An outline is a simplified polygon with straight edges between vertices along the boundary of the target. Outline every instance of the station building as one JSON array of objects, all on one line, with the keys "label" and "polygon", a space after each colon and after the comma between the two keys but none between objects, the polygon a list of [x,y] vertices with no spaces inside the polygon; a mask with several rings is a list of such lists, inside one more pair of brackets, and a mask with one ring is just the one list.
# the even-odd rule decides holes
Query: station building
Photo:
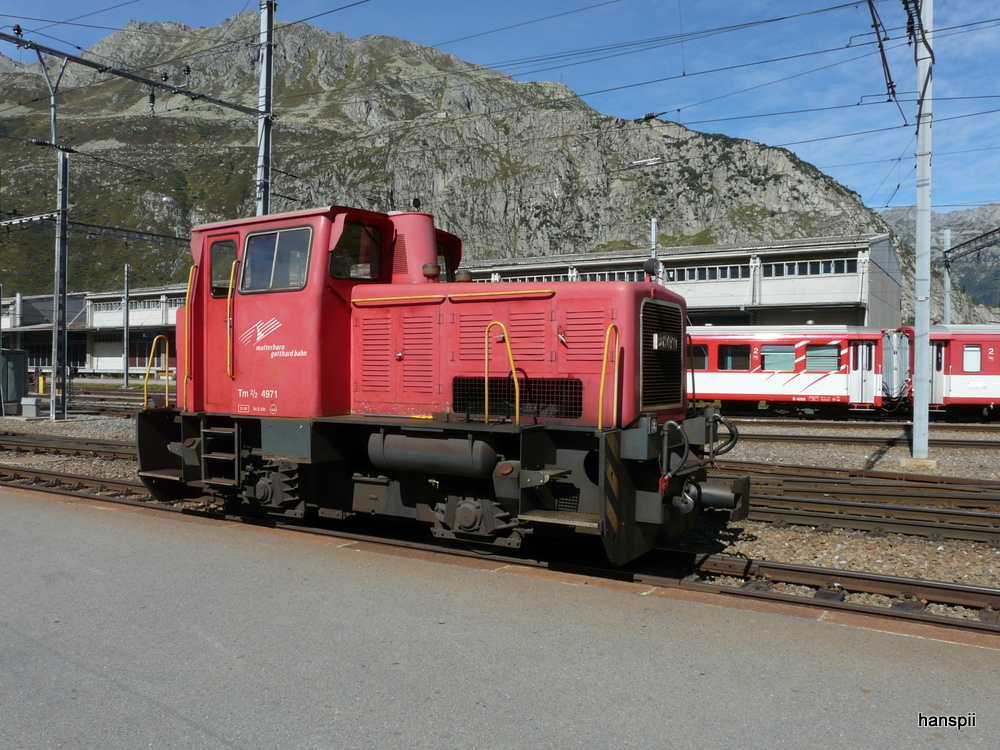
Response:
[{"label": "station building", "polygon": [[[67,365],[76,375],[123,375],[123,343],[125,336],[125,301],[123,291],[102,293],[76,293],[68,295],[67,314]],[[161,335],[168,337],[169,351],[159,346],[152,366],[159,369],[175,366],[174,329],[177,309],[183,305],[186,291],[185,285],[172,285],[131,291],[128,300],[129,359],[128,364],[130,375],[142,375],[146,370],[154,337]],[[52,362],[53,316],[53,295],[27,297],[17,295],[0,301],[0,323],[4,348],[25,351],[29,372],[49,370]]]},{"label": "station building", "polygon": [[[655,251],[657,281],[687,299],[689,318],[694,325],[847,325],[894,329],[902,324],[902,277],[899,259],[888,234],[868,234],[843,237],[827,237],[735,245],[715,245],[662,248]],[[655,254],[651,250],[606,253],[561,255],[511,260],[472,260],[462,264],[479,281],[643,280],[645,263]]]},{"label": "station building", "polygon": [[[736,245],[691,246],[656,249],[654,263],[658,281],[687,299],[690,322],[696,325],[847,325],[894,329],[901,326],[902,277],[899,260],[888,235],[869,234]],[[68,365],[79,375],[121,375],[123,371],[124,293],[118,292],[69,294],[67,317]],[[645,279],[644,265],[655,255],[649,250],[512,259],[468,260],[461,265],[478,281],[632,281]],[[183,305],[187,287],[181,284],[130,291],[128,303],[129,375],[141,376],[145,372],[155,336],[167,336],[170,354],[158,346],[152,366],[158,369],[175,365],[174,327],[177,309]],[[0,312],[4,348],[26,351],[29,371],[50,369],[52,348],[52,295],[32,297],[3,297]]]}]

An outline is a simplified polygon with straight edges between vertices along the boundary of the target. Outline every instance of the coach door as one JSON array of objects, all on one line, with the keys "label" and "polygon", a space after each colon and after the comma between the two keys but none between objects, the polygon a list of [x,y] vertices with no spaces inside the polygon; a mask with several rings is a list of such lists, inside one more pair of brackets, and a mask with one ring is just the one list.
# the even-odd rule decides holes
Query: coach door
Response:
[{"label": "coach door", "polygon": [[[932,361],[931,366],[931,384],[929,402],[930,406],[939,406],[943,403],[946,392],[946,375],[951,373],[946,373],[945,358],[945,341],[931,341],[931,348]],[[956,347],[959,351],[961,347]]]},{"label": "coach door", "polygon": [[873,404],[875,399],[874,345],[873,341],[852,341],[850,345],[849,398],[851,404]]},{"label": "coach door", "polygon": [[237,276],[237,250],[240,236],[233,234],[208,238],[209,273],[202,283],[204,346],[203,359],[205,407],[208,411],[230,411],[232,396],[231,365],[227,344],[233,334],[230,329],[231,309]]}]

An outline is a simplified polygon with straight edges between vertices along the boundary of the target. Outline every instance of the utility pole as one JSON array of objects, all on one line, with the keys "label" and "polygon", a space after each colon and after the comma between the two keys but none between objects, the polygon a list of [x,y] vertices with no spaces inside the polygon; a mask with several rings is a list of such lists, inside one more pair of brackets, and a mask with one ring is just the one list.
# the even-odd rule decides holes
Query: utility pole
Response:
[{"label": "utility pole", "polygon": [[68,60],[64,60],[54,84],[49,74],[40,51],[35,49],[50,93],[50,130],[51,146],[58,150],[57,183],[56,237],[55,244],[53,312],[52,317],[52,370],[50,390],[50,419],[54,421],[66,418],[66,378],[68,339],[66,328],[68,253],[67,231],[68,217],[68,153],[57,145],[57,115],[56,96]]},{"label": "utility pole", "polygon": [[943,325],[948,326],[951,324],[951,276],[950,272],[951,260],[951,230],[946,228],[943,232],[943,257],[944,261],[943,282],[944,291],[943,300]]},{"label": "utility pole", "polygon": [[930,250],[931,228],[931,165],[933,0],[923,0],[915,5],[919,16],[914,33],[918,80],[916,170],[916,251],[915,274],[915,326],[913,392],[913,429],[911,458],[927,460],[928,456],[929,412],[931,367],[931,356],[929,338],[930,316]]},{"label": "utility pole", "polygon": [[257,187],[256,216],[262,216],[270,213],[270,193],[271,147],[273,116],[272,109],[273,87],[273,31],[276,3],[272,0],[260,0],[261,21],[260,30],[260,72],[259,93]]},{"label": "utility pole", "polygon": [[[43,53],[64,60],[63,68],[68,61],[93,69],[101,73],[112,75],[131,80],[147,87],[161,89],[190,99],[234,110],[267,121],[267,127],[259,126],[258,161],[258,205],[263,191],[265,202],[270,189],[271,133],[273,73],[273,46],[270,38],[273,27],[273,15],[277,4],[271,0],[261,0],[262,20],[262,41],[266,36],[267,42],[263,49],[267,51],[267,85],[266,104],[259,104],[256,109],[218,99],[192,91],[185,87],[172,85],[162,80],[146,78],[126,70],[110,67],[104,64],[62,52],[17,36],[0,33],[0,40],[12,43],[19,48],[34,49],[40,58]],[[262,82],[264,79],[264,67],[262,63]]]},{"label": "utility pole", "polygon": [[129,388],[129,365],[130,343],[130,327],[129,323],[130,303],[130,264],[124,264],[124,289],[122,305],[123,319],[123,388]]},{"label": "utility pole", "polygon": [[66,324],[68,256],[67,241],[68,182],[68,156],[64,151],[60,151],[58,168],[57,215],[56,245],[54,269],[53,326],[52,357],[52,379],[50,397],[50,418],[53,422],[67,417],[67,361],[68,339]]}]

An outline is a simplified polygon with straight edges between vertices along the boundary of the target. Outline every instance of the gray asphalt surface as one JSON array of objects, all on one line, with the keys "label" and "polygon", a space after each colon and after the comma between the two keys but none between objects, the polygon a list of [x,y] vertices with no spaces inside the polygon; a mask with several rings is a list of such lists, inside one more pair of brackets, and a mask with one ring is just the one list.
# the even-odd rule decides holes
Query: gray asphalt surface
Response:
[{"label": "gray asphalt surface", "polygon": [[[3,491],[0,497],[0,746],[4,748],[551,748],[809,748],[986,747],[995,742],[1000,726],[1000,652],[764,614],[752,613],[361,552],[236,526],[208,525],[77,506]],[[918,713],[935,716],[975,714],[976,728],[919,728]]]}]

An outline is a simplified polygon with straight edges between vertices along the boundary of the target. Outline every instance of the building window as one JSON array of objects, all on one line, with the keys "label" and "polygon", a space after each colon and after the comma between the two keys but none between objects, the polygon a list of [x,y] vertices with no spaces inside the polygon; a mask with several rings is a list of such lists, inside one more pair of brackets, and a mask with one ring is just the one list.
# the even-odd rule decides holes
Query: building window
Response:
[{"label": "building window", "polygon": [[718,355],[718,370],[750,370],[750,357],[751,349],[750,345],[732,345],[724,344],[719,346]]},{"label": "building window", "polygon": [[762,362],[761,369],[769,371],[795,371],[795,349],[794,345],[786,345],[766,344],[761,346],[761,352]]}]

